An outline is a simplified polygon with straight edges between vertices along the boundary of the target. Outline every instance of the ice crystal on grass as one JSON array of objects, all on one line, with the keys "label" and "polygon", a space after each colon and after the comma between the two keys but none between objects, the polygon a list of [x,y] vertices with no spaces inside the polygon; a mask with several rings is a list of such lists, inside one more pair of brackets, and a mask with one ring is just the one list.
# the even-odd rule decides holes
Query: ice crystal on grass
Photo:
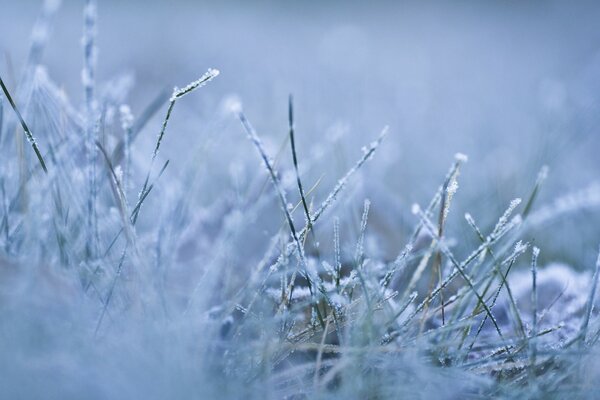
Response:
[{"label": "ice crystal on grass", "polygon": [[186,86],[182,88],[175,87],[173,90],[173,93],[170,99],[171,102],[173,102],[177,99],[182,97],[198,88],[203,86],[211,80],[218,76],[220,73],[219,69],[209,68],[208,71],[196,80],[190,83]]}]

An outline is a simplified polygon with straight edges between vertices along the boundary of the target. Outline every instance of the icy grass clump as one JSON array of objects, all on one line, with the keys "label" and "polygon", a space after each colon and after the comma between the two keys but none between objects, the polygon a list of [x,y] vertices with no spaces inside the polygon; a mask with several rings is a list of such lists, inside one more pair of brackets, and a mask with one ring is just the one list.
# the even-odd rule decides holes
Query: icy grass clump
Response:
[{"label": "icy grass clump", "polygon": [[[563,343],[576,338],[579,334],[584,320],[592,283],[592,275],[589,271],[577,272],[570,266],[558,263],[552,263],[546,266],[542,266],[537,269],[537,305],[539,326],[538,331],[552,330],[548,334],[542,337],[544,343],[552,344]],[[524,270],[514,272],[509,281],[516,302],[522,312],[523,320],[531,327],[533,306],[531,298],[532,287],[531,283],[530,272]],[[508,300],[504,294],[501,301],[499,313],[508,316]],[[508,329],[514,329],[513,321],[506,319],[502,321]],[[593,311],[595,317],[600,301],[596,298],[593,305],[597,308]]]},{"label": "icy grass clump", "polygon": [[[29,64],[16,98],[4,84],[0,106],[0,144],[6,159],[0,166],[0,398],[358,398],[453,398],[499,396],[518,398],[554,396],[567,382],[570,395],[582,397],[599,388],[595,368],[600,328],[595,307],[599,264],[594,275],[543,259],[544,243],[533,242],[529,234],[560,215],[600,204],[597,186],[565,197],[538,209],[535,200],[547,173],[543,168],[528,197],[513,200],[495,224],[479,226],[472,214],[457,222],[449,214],[459,191],[458,174],[467,157],[459,153],[428,204],[412,206],[413,219],[396,219],[372,192],[350,191],[358,175],[381,184],[364,170],[368,162],[373,163],[387,133],[387,127],[328,188],[320,179],[311,187],[304,184],[309,171],[332,160],[336,146],[345,141],[349,131],[343,125],[333,128],[318,151],[303,153],[295,146],[306,139],[295,127],[291,97],[288,106],[288,160],[269,151],[250,124],[236,95],[224,100],[214,118],[231,123],[236,116],[242,124],[228,156],[198,157],[185,169],[180,154],[166,153],[180,169],[170,176],[169,160],[161,160],[162,140],[179,140],[179,135],[166,136],[175,103],[219,75],[215,69],[133,115],[126,100],[130,80],[95,82],[97,2],[90,0],[85,5],[83,105],[74,106],[44,70]],[[403,233],[392,257],[381,256],[377,245],[390,234],[381,218]],[[159,131],[153,151],[145,154],[136,142],[139,132]],[[198,171],[227,172],[238,180],[233,188],[200,175]],[[35,61],[42,51],[45,38],[37,31],[32,46]],[[159,108],[167,108],[161,126],[146,125]],[[49,25],[54,6],[48,0],[42,21]],[[473,236],[455,236],[455,223]],[[220,192],[214,199],[203,194],[209,190]],[[240,140],[245,130],[251,141]]]}]

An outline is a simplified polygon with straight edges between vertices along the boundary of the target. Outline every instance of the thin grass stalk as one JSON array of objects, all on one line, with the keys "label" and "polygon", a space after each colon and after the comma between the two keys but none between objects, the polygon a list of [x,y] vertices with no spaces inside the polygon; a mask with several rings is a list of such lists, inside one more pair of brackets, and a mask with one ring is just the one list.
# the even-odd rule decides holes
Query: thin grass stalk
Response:
[{"label": "thin grass stalk", "polygon": [[31,131],[23,118],[11,96],[4,82],[0,76],[0,86],[3,92],[16,115],[28,141],[30,144],[34,152],[43,171],[47,174],[48,170],[45,162],[39,149],[36,141]]}]

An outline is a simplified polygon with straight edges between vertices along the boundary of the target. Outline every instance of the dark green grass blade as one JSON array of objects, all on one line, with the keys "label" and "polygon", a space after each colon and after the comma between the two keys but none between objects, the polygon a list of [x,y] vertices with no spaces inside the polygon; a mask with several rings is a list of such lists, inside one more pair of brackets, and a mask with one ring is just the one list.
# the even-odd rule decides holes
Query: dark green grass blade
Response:
[{"label": "dark green grass blade", "polygon": [[49,172],[48,171],[45,162],[32,134],[29,128],[23,118],[11,96],[3,81],[0,76],[0,85],[6,97],[18,118],[28,140],[32,147],[41,166],[45,173]]}]

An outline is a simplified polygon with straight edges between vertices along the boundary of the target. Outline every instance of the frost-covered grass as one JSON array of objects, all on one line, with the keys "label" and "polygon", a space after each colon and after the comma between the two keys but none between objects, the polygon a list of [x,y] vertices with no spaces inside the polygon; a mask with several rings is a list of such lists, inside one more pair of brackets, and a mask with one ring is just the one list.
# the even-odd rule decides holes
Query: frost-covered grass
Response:
[{"label": "frost-covered grass", "polygon": [[[212,84],[229,77],[212,68],[190,84],[156,96],[136,116],[127,101],[128,79],[100,83],[96,78],[97,2],[86,0],[83,22],[82,105],[74,104],[40,63],[58,1],[47,1],[34,28],[28,61],[18,76],[2,73],[0,104],[0,216],[0,398],[293,398],[516,398],[594,398],[600,377],[597,363],[600,322],[596,308],[600,263],[573,267],[545,260],[546,243],[536,237],[555,221],[600,205],[600,189],[593,184],[542,204],[538,199],[551,175],[544,165],[518,199],[500,199],[505,212],[495,213],[496,203],[453,219],[462,188],[459,175],[474,167],[463,154],[448,155],[449,170],[435,172],[440,178],[427,203],[406,206],[406,219],[395,214],[380,194],[386,184],[376,165],[390,135],[388,127],[363,137],[364,144],[339,174],[334,166],[343,146],[353,143],[341,134],[321,138],[322,150],[303,153],[305,136],[298,128],[293,99],[289,96],[287,123],[274,146],[249,122],[255,118],[236,97],[228,97],[208,123],[216,135],[223,124],[236,123],[238,135],[227,148],[181,136],[171,122],[187,123],[177,111],[180,104],[211,91]],[[179,141],[192,156],[160,151],[168,141]],[[149,152],[140,145],[140,136],[150,136],[157,133]],[[380,249],[390,240],[395,247],[393,257]],[[396,236],[385,229],[391,225],[402,234]]]}]

